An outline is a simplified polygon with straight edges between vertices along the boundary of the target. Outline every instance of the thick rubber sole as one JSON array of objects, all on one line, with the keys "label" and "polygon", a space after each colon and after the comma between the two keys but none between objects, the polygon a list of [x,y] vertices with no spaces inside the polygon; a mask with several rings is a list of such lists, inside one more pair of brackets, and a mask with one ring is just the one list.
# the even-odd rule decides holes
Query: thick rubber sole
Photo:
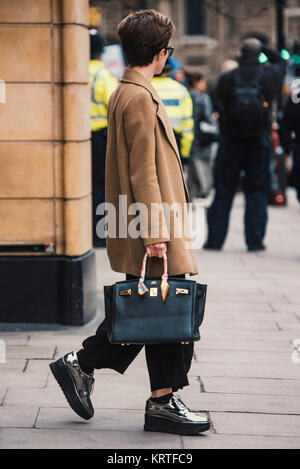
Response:
[{"label": "thick rubber sole", "polygon": [[165,418],[159,417],[155,417],[145,414],[145,419],[144,430],[147,431],[169,433],[181,435],[196,435],[203,432],[210,430],[210,423],[206,424],[188,423],[177,423]]},{"label": "thick rubber sole", "polygon": [[63,392],[68,403],[75,413],[85,420],[91,419],[94,415],[89,414],[81,402],[80,398],[77,392],[75,384],[72,377],[69,372],[62,358],[57,361],[50,364],[49,366],[51,371],[53,375],[60,387]]}]

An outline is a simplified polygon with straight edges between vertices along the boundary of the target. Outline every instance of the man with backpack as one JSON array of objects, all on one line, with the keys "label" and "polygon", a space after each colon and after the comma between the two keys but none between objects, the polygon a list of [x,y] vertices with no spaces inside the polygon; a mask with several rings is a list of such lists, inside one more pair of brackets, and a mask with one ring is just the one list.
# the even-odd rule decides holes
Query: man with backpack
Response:
[{"label": "man with backpack", "polygon": [[[217,83],[216,97],[220,111],[221,140],[218,155],[216,159],[214,171],[215,198],[207,214],[209,233],[204,249],[221,250],[225,240],[228,228],[230,212],[234,196],[240,180],[241,171],[244,171],[243,186],[246,201],[245,214],[245,233],[246,243],[249,251],[261,251],[265,249],[263,242],[266,230],[267,220],[267,209],[270,180],[270,163],[271,153],[270,138],[272,119],[272,103],[279,94],[280,88],[285,72],[285,63],[278,52],[262,44],[258,39],[250,38],[244,40],[241,46],[241,57],[239,67],[222,75]],[[269,63],[265,65],[259,64],[259,56],[262,51],[267,57]]]}]

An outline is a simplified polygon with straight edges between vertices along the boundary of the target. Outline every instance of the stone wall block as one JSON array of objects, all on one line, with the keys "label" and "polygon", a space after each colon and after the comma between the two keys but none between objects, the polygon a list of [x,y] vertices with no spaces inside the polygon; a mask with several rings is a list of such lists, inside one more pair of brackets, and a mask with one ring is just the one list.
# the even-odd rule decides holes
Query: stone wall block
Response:
[{"label": "stone wall block", "polygon": [[1,108],[0,117],[0,140],[52,140],[52,92],[50,84],[7,84],[6,89],[6,104],[0,104]]},{"label": "stone wall block", "polygon": [[65,254],[71,256],[79,255],[92,249],[92,230],[91,215],[92,205],[91,196],[79,199],[66,200],[64,210],[65,232]]},{"label": "stone wall block", "polygon": [[26,244],[39,243],[50,243],[54,241],[53,208],[53,200],[49,199],[0,199],[0,220],[5,221],[0,224],[0,242],[5,244],[16,243]]},{"label": "stone wall block", "polygon": [[53,197],[53,167],[52,144],[49,142],[19,142],[3,143],[2,141],[0,155],[0,198],[49,198]]},{"label": "stone wall block", "polygon": [[62,37],[63,39],[63,74],[64,82],[88,83],[89,52],[89,34],[87,28],[76,25],[67,25],[63,27]]},{"label": "stone wall block", "polygon": [[62,19],[64,23],[73,23],[82,24],[88,26],[89,22],[89,0],[63,0],[62,9]]},{"label": "stone wall block", "polygon": [[89,140],[84,142],[67,142],[64,146],[64,196],[67,198],[83,197],[91,194],[92,186],[91,152],[91,143]]},{"label": "stone wall block", "polygon": [[49,23],[51,19],[50,0],[1,0],[0,4],[1,18],[1,22],[18,23]]},{"label": "stone wall block", "polygon": [[51,82],[51,40],[50,27],[47,25],[19,25],[0,26],[0,33],[1,54],[0,71],[0,78],[7,82]]},{"label": "stone wall block", "polygon": [[90,128],[89,107],[90,93],[87,85],[79,84],[70,84],[64,86],[63,90],[64,98],[63,108],[64,110],[64,140],[76,140],[74,141],[86,140],[90,138]]}]

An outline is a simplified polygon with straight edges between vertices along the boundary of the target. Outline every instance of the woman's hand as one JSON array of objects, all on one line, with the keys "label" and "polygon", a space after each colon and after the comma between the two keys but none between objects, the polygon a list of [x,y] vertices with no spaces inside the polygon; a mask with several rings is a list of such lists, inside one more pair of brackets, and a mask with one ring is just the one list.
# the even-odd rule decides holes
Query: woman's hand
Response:
[{"label": "woman's hand", "polygon": [[148,257],[157,257],[162,258],[163,256],[167,251],[167,243],[158,243],[160,244],[155,244],[147,246],[146,248]]}]

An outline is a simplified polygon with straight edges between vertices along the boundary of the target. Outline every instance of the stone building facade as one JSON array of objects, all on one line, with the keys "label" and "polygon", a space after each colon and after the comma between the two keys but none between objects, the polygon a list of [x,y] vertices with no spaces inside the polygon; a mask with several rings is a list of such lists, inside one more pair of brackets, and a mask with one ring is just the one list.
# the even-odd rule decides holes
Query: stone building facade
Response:
[{"label": "stone building facade", "polygon": [[[171,17],[177,28],[174,44],[176,48],[175,55],[184,65],[192,69],[200,70],[211,76],[219,73],[223,62],[228,59],[234,58],[238,50],[241,40],[246,36],[254,34],[267,40],[270,44],[275,46],[277,34],[276,9],[277,0],[91,0],[91,3],[102,8],[102,22],[101,29],[109,43],[118,42],[116,27],[120,20],[132,10],[144,8],[153,8]],[[285,27],[287,38],[299,36],[300,0],[286,0],[285,17]]]},{"label": "stone building facade", "polygon": [[0,79],[4,82],[6,98],[0,105],[0,276],[2,296],[0,311],[0,321],[36,321],[80,324],[90,318],[96,309],[96,277],[94,253],[92,249],[91,192],[91,163],[88,74],[89,50],[89,0],[0,0],[0,36],[1,50]]},{"label": "stone building facade", "polygon": [[291,47],[294,41],[300,41],[300,0],[288,0],[288,6],[285,10],[284,17],[285,15],[285,27],[284,29],[288,47]]}]

